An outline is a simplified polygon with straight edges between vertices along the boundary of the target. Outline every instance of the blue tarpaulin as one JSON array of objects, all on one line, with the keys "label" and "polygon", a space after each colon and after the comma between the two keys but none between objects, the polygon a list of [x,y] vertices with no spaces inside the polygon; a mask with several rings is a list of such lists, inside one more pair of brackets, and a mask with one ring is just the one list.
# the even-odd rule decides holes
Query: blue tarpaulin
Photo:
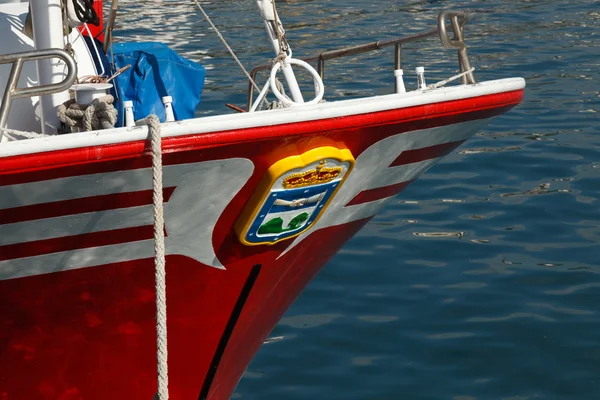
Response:
[{"label": "blue tarpaulin", "polygon": [[135,120],[144,118],[150,114],[156,114],[162,122],[166,121],[162,96],[169,96],[173,98],[172,106],[176,120],[193,118],[196,107],[199,103],[206,73],[204,67],[179,55],[162,43],[152,42],[143,43],[125,43],[113,45],[113,52],[115,67],[121,68],[127,65],[132,65],[114,80],[116,96],[115,106],[118,111],[118,117],[117,126],[123,126],[123,101],[129,100],[133,102],[133,110]]}]

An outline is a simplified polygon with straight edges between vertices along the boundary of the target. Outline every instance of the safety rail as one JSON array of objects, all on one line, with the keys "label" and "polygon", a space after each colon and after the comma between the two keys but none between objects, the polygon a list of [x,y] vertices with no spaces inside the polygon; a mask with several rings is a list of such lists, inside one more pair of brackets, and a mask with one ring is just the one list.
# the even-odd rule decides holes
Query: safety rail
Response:
[{"label": "safety rail", "polygon": [[[461,78],[462,84],[472,84],[476,83],[473,73],[467,71],[471,70],[471,65],[468,57],[467,50],[464,40],[464,26],[468,20],[468,14],[463,12],[443,11],[438,15],[437,24],[437,28],[427,31],[403,37],[374,42],[340,49],[322,52],[318,56],[304,59],[305,62],[317,62],[317,71],[324,82],[325,61],[354,55],[382,49],[391,46],[395,46],[395,70],[400,69],[402,60],[402,45],[408,43],[421,40],[438,35],[444,48],[458,50],[458,59],[461,73],[465,73]],[[247,104],[248,111],[253,103],[254,87],[251,80],[249,81],[249,86]],[[254,82],[258,72],[271,68],[273,65],[264,65],[255,68],[249,73]],[[451,29],[454,37],[450,39],[448,32],[447,21],[451,22]]]},{"label": "safety rail", "polygon": [[[13,100],[23,98],[52,94],[62,92],[69,89],[73,84],[77,76],[77,65],[73,57],[67,51],[58,48],[54,49],[39,50],[0,55],[0,65],[12,63],[12,67],[8,78],[0,108],[0,141],[3,136],[3,130],[6,126]],[[17,88],[17,87],[24,62],[57,58],[61,60],[65,63],[67,70],[67,76],[61,82],[36,86],[25,88]]]}]

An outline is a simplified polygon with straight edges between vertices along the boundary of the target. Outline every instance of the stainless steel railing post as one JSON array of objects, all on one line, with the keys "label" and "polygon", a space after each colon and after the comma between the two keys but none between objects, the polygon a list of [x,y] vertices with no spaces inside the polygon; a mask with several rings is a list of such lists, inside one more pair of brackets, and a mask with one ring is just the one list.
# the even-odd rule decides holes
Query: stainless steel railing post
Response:
[{"label": "stainless steel railing post", "polygon": [[[2,139],[3,133],[2,129],[6,128],[13,100],[23,98],[52,94],[62,92],[68,90],[74,82],[77,76],[77,65],[71,54],[64,50],[60,49],[47,49],[0,55],[0,64],[7,64],[12,63],[12,66],[0,107],[0,140]],[[64,62],[67,68],[67,76],[60,82],[56,83],[25,88],[18,88],[17,86],[24,62],[39,60],[48,58],[59,58]]]}]

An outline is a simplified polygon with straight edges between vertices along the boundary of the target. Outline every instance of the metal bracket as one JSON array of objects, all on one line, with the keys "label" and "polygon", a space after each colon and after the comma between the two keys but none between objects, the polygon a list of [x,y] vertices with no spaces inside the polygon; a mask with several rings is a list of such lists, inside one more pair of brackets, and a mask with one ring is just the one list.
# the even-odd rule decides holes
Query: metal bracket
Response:
[{"label": "metal bracket", "polygon": [[[444,47],[450,49],[454,48],[458,50],[458,54],[460,69],[461,73],[471,70],[471,65],[468,57],[466,45],[464,41],[464,27],[468,20],[468,15],[462,12],[444,11],[438,15],[438,28],[440,39]],[[461,82],[464,84],[472,84],[476,83],[473,73],[470,72],[461,77]],[[447,20],[450,20],[454,37],[453,40],[449,37],[446,24]]]}]

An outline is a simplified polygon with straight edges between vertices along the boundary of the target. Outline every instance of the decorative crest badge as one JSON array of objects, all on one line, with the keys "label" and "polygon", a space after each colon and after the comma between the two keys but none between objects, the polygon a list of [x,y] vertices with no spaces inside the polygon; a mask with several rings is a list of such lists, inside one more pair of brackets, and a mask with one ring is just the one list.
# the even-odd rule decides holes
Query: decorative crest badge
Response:
[{"label": "decorative crest badge", "polygon": [[235,230],[241,242],[247,245],[273,244],[297,236],[307,230],[314,224],[333,198],[354,165],[355,160],[349,150],[327,146],[314,149],[299,155],[285,158],[272,165],[264,176],[235,225]]}]

